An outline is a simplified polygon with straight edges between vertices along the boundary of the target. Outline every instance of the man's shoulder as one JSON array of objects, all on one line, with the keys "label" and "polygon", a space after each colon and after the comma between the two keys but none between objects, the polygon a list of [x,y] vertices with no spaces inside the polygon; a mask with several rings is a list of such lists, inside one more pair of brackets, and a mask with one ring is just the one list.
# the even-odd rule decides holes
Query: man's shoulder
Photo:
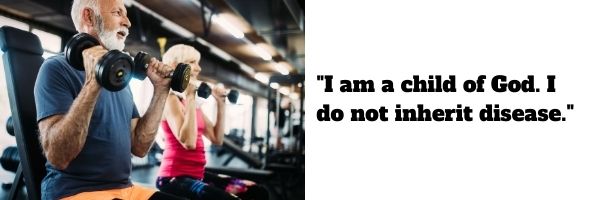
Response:
[{"label": "man's shoulder", "polygon": [[61,53],[56,55],[55,55],[45,59],[41,67],[43,68],[46,67],[59,67],[63,68],[70,67],[70,66],[66,60],[65,55]]},{"label": "man's shoulder", "polygon": [[40,68],[40,69],[39,73],[43,75],[44,76],[66,76],[68,77],[72,76],[76,76],[76,71],[67,61],[64,55],[64,54],[61,53],[50,57],[46,59],[45,60]]}]

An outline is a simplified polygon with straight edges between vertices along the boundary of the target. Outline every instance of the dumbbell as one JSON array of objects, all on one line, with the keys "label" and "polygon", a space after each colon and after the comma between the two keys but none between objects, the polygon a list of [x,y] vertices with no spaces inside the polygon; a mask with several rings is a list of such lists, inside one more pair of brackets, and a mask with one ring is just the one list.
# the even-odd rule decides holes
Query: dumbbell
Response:
[{"label": "dumbbell", "polygon": [[1,157],[0,158],[0,164],[4,169],[8,171],[15,172],[17,171],[20,160],[18,151],[17,147],[13,146],[8,146],[3,152]]},{"label": "dumbbell", "polygon": [[[198,96],[203,98],[206,99],[212,94],[212,90],[209,85],[204,82],[203,81],[197,89],[197,94]],[[239,96],[239,91],[235,90],[232,89],[227,95],[227,99],[232,103],[237,103],[237,100]]]},{"label": "dumbbell", "polygon": [[[174,71],[170,73],[168,77],[172,78],[170,84],[171,89],[178,92],[183,92],[186,88],[190,80],[191,74],[191,67],[187,64],[183,63],[179,63],[176,67]],[[134,66],[133,75],[136,79],[143,80],[147,77],[146,71],[148,67],[149,63],[152,57],[145,52],[139,52],[134,58]]]},{"label": "dumbbell", "polygon": [[9,117],[6,122],[6,130],[9,135],[14,136],[14,125],[13,121],[12,116],[9,116]]},{"label": "dumbbell", "polygon": [[[133,62],[130,56],[118,50],[110,50],[100,58],[95,67],[95,78],[100,85],[110,91],[118,91],[126,87],[132,77],[131,73],[133,68]],[[81,71],[85,70],[84,66],[82,53],[85,49],[100,45],[100,43],[97,39],[90,35],[85,33],[78,33],[71,38],[66,44],[65,49],[65,54],[67,62],[76,69]]]}]

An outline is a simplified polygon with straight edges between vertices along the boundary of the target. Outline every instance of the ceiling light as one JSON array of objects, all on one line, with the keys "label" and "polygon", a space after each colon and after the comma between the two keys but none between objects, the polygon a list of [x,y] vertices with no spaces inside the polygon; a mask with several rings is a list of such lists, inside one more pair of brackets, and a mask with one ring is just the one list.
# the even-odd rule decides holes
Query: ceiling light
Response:
[{"label": "ceiling light", "polygon": [[213,15],[212,20],[219,24],[227,31],[232,35],[237,38],[240,39],[244,38],[244,33],[232,25],[225,19],[221,17],[220,18],[218,14],[214,14],[216,15]]},{"label": "ceiling light", "polygon": [[179,35],[184,38],[191,38],[195,35],[193,33],[175,23],[171,21],[163,20],[161,24],[163,27]]},{"label": "ceiling light", "polygon": [[239,64],[241,70],[249,74],[254,74],[255,72],[255,70],[251,67],[245,64],[241,63],[242,64]]},{"label": "ceiling light", "polygon": [[278,89],[279,88],[279,84],[274,82],[275,83],[270,83],[270,87],[274,89]]},{"label": "ceiling light", "polygon": [[280,62],[281,63],[276,63],[275,65],[275,69],[280,73],[283,75],[288,75],[289,73],[289,71],[285,65]]},{"label": "ceiling light", "polygon": [[207,46],[209,47],[209,51],[214,54],[220,57],[226,61],[230,61],[232,60],[232,56],[230,56],[230,55],[219,48],[205,41],[200,38],[196,38],[196,42],[197,41],[203,45]]},{"label": "ceiling light", "polygon": [[269,76],[265,73],[259,72],[261,73],[256,73],[254,76],[255,79],[265,84],[267,84],[269,81]]},{"label": "ceiling light", "polygon": [[259,55],[262,59],[266,61],[270,61],[272,59],[271,54],[266,51],[266,50],[262,48],[257,45],[253,45],[254,51],[259,54]]}]

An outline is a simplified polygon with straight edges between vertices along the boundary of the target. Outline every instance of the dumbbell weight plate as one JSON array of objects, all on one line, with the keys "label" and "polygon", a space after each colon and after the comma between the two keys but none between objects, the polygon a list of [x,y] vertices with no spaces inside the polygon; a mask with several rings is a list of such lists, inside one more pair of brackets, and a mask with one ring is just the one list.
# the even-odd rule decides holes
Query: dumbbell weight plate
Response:
[{"label": "dumbbell weight plate", "polygon": [[90,35],[85,33],[79,33],[71,38],[67,43],[65,47],[65,56],[68,63],[76,69],[82,71],[84,70],[83,57],[82,52],[86,49],[100,44],[99,41]]},{"label": "dumbbell weight plate", "polygon": [[178,64],[173,73],[172,78],[170,85],[172,90],[179,92],[183,92],[186,88],[188,85],[190,79],[191,73],[191,67],[188,65],[183,63],[179,63],[181,64]]},{"label": "dumbbell weight plate", "polygon": [[200,86],[198,87],[197,91],[197,95],[202,98],[207,99],[211,94],[212,93],[212,89],[206,83],[202,82]]},{"label": "dumbbell weight plate", "polygon": [[13,146],[11,146],[6,148],[3,152],[1,157],[0,158],[0,164],[5,170],[13,172],[16,172],[19,164],[20,160],[17,147]]},{"label": "dumbbell weight plate", "polygon": [[147,66],[150,61],[151,57],[145,52],[141,51],[135,56],[134,61],[134,68],[133,77],[139,80],[143,80],[147,77],[146,70],[148,66]]},{"label": "dumbbell weight plate", "polygon": [[12,136],[14,136],[14,124],[12,116],[9,116],[9,117],[6,122],[6,129],[8,134]]},{"label": "dumbbell weight plate", "polygon": [[227,98],[231,103],[236,104],[239,96],[239,92],[236,90],[229,90],[231,91],[227,94]]},{"label": "dumbbell weight plate", "polygon": [[110,91],[117,91],[121,90],[126,87],[132,77],[132,69],[134,65],[132,60],[128,55],[124,54],[117,50],[111,50],[104,55],[99,61],[96,66],[96,78],[99,84],[103,87]]}]

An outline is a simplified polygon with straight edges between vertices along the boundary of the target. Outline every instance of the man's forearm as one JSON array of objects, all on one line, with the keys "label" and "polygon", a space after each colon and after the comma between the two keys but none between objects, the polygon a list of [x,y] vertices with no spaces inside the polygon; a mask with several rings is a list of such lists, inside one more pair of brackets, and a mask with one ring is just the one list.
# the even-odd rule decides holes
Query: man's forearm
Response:
[{"label": "man's forearm", "polygon": [[143,157],[148,151],[154,141],[157,132],[164,108],[166,100],[168,95],[168,91],[161,91],[155,89],[152,99],[147,111],[144,115],[139,121],[135,128],[132,140],[132,153],[139,157]]},{"label": "man's forearm", "polygon": [[85,143],[87,137],[90,120],[95,107],[96,101],[100,93],[100,89],[97,85],[85,84],[80,93],[75,99],[66,115],[51,125],[51,127],[44,129],[46,133],[41,133],[42,137],[42,141],[46,156],[55,167],[62,169],[66,168],[71,161],[79,154]]}]

